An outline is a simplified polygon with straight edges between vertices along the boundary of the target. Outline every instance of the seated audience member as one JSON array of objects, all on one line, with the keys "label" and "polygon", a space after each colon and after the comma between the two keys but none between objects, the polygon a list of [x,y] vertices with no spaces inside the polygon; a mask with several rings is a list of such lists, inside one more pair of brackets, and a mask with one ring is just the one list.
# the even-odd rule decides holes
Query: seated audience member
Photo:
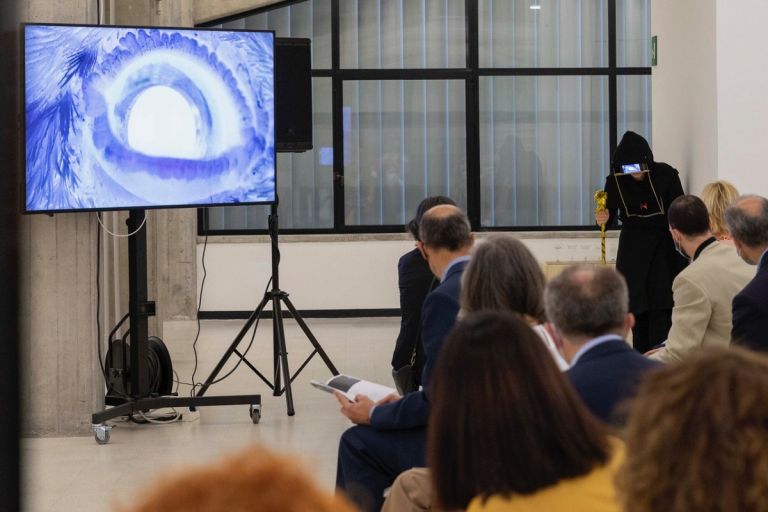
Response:
[{"label": "seated audience member", "polygon": [[[400,383],[396,382],[399,391],[403,394],[418,389],[420,382],[420,377],[424,362],[424,353],[421,341],[421,315],[422,305],[426,296],[437,283],[436,277],[432,273],[431,269],[418,248],[414,248],[399,259],[398,266],[398,281],[400,301],[401,319],[400,328],[392,358],[392,367],[395,372],[410,364],[412,368],[412,389],[401,389]],[[419,234],[419,226],[421,219],[426,211],[435,206],[443,204],[456,205],[452,199],[442,196],[432,196],[424,199],[418,206],[415,217],[408,223],[407,229],[417,243],[421,241]]]},{"label": "seated audience member", "polygon": [[471,512],[490,511],[520,511],[619,512],[613,481],[616,471],[623,460],[623,443],[609,436],[602,424],[589,413],[534,332],[519,316],[501,312],[479,312],[463,318],[449,336],[437,364],[433,386],[433,408],[429,428],[428,455],[437,507],[442,510],[467,509]]},{"label": "seated audience member", "polygon": [[622,424],[624,419],[618,406],[635,394],[637,387],[645,373],[661,365],[635,351],[624,339],[634,324],[634,316],[628,311],[629,297],[625,280],[619,273],[609,267],[593,267],[585,265],[576,265],[567,268],[548,283],[544,294],[547,314],[565,359],[571,364],[567,374],[576,391],[593,414],[607,423]]},{"label": "seated audience member", "polygon": [[711,348],[703,350],[677,365],[664,368],[649,375],[640,387],[630,415],[626,435],[626,462],[620,470],[617,480],[619,495],[626,512],[768,512],[768,412],[768,360],[763,356],[740,349]]},{"label": "seated audience member", "polygon": [[757,273],[747,286],[734,297],[732,305],[733,325],[731,335],[732,343],[744,346],[754,350],[768,351],[768,263],[766,253],[768,249],[768,199],[758,196],[744,196],[726,211],[726,221],[734,243],[741,258],[751,265],[757,265]]},{"label": "seated audience member", "polygon": [[278,456],[261,447],[254,447],[242,453],[212,464],[191,469],[167,477],[146,492],[136,494],[135,503],[121,510],[125,512],[351,512],[356,511],[343,496],[334,496],[320,489],[298,465],[296,460]]},{"label": "seated audience member", "polygon": [[651,358],[664,362],[681,361],[703,346],[727,346],[730,342],[732,323],[731,304],[735,295],[750,281],[754,274],[754,270],[740,259],[733,246],[717,242],[709,228],[709,215],[703,202],[697,196],[685,195],[674,200],[669,207],[667,214],[673,241],[692,262],[673,280],[673,293],[674,303],[671,328],[665,346],[648,354]]},{"label": "seated audience member", "polygon": [[713,236],[719,241],[724,241],[730,243],[730,236],[725,222],[724,215],[727,208],[736,201],[739,196],[738,190],[729,182],[720,180],[706,185],[702,191],[701,198],[705,205],[709,213],[710,223],[710,228]]},{"label": "seated audience member", "polygon": [[462,284],[460,315],[485,310],[513,312],[521,315],[541,338],[555,361],[562,370],[567,369],[567,365],[549,334],[542,325],[546,320],[543,296],[545,277],[538,262],[528,248],[519,240],[509,235],[491,235],[485,240],[477,244],[472,253],[472,258],[465,271]]},{"label": "seated audience member", "polygon": [[[543,296],[545,277],[536,259],[522,242],[510,235],[492,235],[476,245],[472,252],[472,257],[466,268],[462,280],[460,317],[479,311],[493,311],[517,313],[531,326],[547,348],[559,368],[564,371],[568,366],[545,328],[541,325],[545,320]],[[431,490],[430,473],[427,468],[414,468],[399,475],[392,487],[382,510],[388,512],[420,511],[432,509],[433,494]]]},{"label": "seated audience member", "polygon": [[347,430],[340,439],[337,475],[337,487],[344,490],[364,510],[378,511],[383,501],[383,492],[401,472],[416,466],[425,466],[426,425],[430,407],[430,374],[447,334],[453,326],[459,307],[461,277],[473,243],[470,225],[466,215],[453,205],[439,205],[428,210],[422,218],[419,231],[421,240],[417,245],[437,277],[442,281],[425,299],[422,310],[422,338],[426,359],[422,378],[423,388],[401,398],[392,396],[376,404],[366,397],[358,396],[355,402],[349,402],[342,395],[337,395],[341,406],[341,412],[357,425]]}]

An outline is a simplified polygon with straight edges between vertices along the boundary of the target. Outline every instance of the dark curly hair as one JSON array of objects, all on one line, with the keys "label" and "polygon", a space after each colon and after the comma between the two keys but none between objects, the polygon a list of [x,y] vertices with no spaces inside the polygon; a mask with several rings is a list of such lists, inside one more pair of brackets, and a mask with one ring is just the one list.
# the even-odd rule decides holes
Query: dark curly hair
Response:
[{"label": "dark curly hair", "polygon": [[739,511],[768,512],[768,380],[768,358],[742,349],[713,348],[704,350],[684,362],[652,373],[641,386],[632,408],[626,433],[627,459],[617,478],[618,485],[625,512],[726,512]]}]

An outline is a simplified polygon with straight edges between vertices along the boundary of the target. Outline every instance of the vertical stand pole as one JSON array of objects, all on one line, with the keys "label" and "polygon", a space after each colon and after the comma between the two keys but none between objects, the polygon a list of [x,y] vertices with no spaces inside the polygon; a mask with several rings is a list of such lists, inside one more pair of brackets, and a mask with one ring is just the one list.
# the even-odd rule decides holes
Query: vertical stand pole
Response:
[{"label": "vertical stand pole", "polygon": [[279,231],[278,200],[270,205],[270,212],[268,223],[271,245],[272,286],[271,291],[273,314],[273,349],[275,369],[274,395],[278,396],[282,393],[281,386],[281,374],[285,383],[284,388],[287,405],[287,414],[292,417],[295,413],[291,385],[291,377],[288,362],[287,346],[285,338],[281,300],[285,294],[280,290],[279,271],[279,265],[280,259],[278,235]]},{"label": "vertical stand pole", "polygon": [[141,209],[131,209],[127,221],[128,233],[136,233],[128,239],[129,262],[128,260],[129,271],[130,359],[130,373],[131,395],[136,398],[142,398],[147,396],[149,392],[149,385],[146,372],[142,371],[147,360],[148,333],[147,302],[146,226],[142,226],[145,219],[145,211]]}]

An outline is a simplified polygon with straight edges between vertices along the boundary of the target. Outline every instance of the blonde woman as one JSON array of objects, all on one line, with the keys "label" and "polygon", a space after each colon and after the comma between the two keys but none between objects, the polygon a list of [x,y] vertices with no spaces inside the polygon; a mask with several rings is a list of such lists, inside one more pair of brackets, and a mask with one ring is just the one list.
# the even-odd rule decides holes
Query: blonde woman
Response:
[{"label": "blonde woman", "polygon": [[720,241],[730,241],[730,237],[724,219],[724,213],[728,206],[734,203],[739,196],[739,192],[730,182],[720,180],[709,184],[705,186],[701,194],[701,198],[705,204],[709,213],[712,234]]}]

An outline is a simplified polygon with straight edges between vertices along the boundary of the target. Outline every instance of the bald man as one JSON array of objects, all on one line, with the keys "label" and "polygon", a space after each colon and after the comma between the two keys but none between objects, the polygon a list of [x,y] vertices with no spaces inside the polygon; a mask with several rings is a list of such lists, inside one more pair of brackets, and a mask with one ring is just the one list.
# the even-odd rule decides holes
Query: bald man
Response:
[{"label": "bald man", "polygon": [[393,396],[374,404],[369,398],[360,395],[355,402],[350,402],[341,395],[336,395],[341,405],[341,412],[356,424],[343,434],[340,441],[337,474],[337,487],[345,491],[363,511],[380,511],[384,499],[383,492],[401,472],[416,466],[425,466],[426,428],[429,411],[429,388],[431,373],[445,337],[452,328],[458,313],[461,277],[473,243],[473,237],[468,219],[462,211],[451,205],[440,205],[429,209],[422,218],[419,228],[420,241],[417,245],[433,273],[441,282],[426,298],[423,305],[421,323],[422,340],[426,359],[422,377],[423,389],[408,394],[401,398]]},{"label": "bald man", "polygon": [[734,297],[732,305],[733,322],[731,336],[731,343],[741,345],[754,350],[768,352],[768,255],[768,199],[754,195],[740,197],[725,213],[725,221],[738,253],[745,262],[757,266],[757,273],[744,289]]}]

